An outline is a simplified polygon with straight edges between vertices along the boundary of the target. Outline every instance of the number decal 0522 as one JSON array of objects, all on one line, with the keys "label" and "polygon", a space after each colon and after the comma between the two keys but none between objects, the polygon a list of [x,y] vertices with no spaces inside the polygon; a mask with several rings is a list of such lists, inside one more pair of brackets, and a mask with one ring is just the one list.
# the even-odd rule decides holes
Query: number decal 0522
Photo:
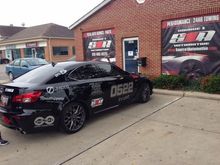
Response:
[{"label": "number decal 0522", "polygon": [[120,96],[134,92],[133,91],[133,82],[129,82],[131,83],[126,83],[117,85],[113,85],[111,88],[111,90],[110,97],[112,98],[118,96]]}]

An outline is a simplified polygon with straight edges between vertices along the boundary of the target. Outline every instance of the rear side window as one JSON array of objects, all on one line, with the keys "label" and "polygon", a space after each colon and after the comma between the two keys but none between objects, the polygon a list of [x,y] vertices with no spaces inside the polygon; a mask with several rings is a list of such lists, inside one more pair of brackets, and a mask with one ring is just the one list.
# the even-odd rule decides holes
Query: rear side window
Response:
[{"label": "rear side window", "polygon": [[115,76],[120,75],[124,75],[125,73],[120,69],[116,67],[115,66],[108,63],[99,63],[101,64],[96,64],[99,69],[102,76],[102,77]]}]

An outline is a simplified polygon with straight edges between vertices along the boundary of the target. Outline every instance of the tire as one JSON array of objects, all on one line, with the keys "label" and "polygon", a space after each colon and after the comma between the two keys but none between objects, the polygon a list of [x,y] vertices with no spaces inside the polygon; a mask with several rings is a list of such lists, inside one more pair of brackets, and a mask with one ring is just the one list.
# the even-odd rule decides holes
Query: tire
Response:
[{"label": "tire", "polygon": [[150,99],[150,87],[148,83],[144,83],[142,86],[140,91],[141,91],[140,95],[139,96],[139,100],[137,100],[141,103],[145,103],[149,101]]},{"label": "tire", "polygon": [[197,80],[203,76],[205,75],[205,71],[204,67],[201,62],[194,60],[190,60],[185,62],[181,65],[180,71],[180,75],[184,76],[186,79],[191,80]]},{"label": "tire", "polygon": [[67,133],[70,134],[74,133],[80,130],[84,125],[86,121],[86,112],[85,108],[81,104],[76,102],[72,102],[65,106],[61,114],[61,121],[60,125],[62,130]]},{"label": "tire", "polygon": [[8,73],[10,81],[13,81],[14,79],[14,75],[10,72]]}]

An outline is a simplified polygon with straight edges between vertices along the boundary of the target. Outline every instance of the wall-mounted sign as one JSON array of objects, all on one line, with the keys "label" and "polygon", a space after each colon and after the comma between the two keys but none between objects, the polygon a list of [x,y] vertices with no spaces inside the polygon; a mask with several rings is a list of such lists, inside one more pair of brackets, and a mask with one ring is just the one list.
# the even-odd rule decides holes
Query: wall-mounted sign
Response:
[{"label": "wall-mounted sign", "polygon": [[187,76],[190,78],[198,78],[198,77],[210,74],[220,74],[220,14],[215,14],[211,15],[205,15],[193,17],[172,20],[164,21],[162,23],[162,67],[163,73],[168,74],[175,75],[182,74]]},{"label": "wall-mounted sign", "polygon": [[115,36],[114,29],[106,29],[108,30],[104,30],[89,32],[83,33],[84,51],[86,60],[100,60],[103,58],[108,57],[110,61],[115,61]]},{"label": "wall-mounted sign", "polygon": [[138,4],[141,4],[145,2],[145,0],[136,0]]},{"label": "wall-mounted sign", "polygon": [[27,48],[31,48],[38,47],[38,43],[36,42],[32,42],[30,43],[26,43],[26,46]]}]

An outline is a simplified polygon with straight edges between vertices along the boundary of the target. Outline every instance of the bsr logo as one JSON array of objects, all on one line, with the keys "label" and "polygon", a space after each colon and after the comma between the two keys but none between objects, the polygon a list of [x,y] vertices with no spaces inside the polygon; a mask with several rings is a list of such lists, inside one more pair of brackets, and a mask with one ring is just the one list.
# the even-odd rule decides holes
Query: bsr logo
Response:
[{"label": "bsr logo", "polygon": [[90,42],[88,48],[91,49],[95,49],[106,48],[110,48],[112,41],[111,40],[108,40],[104,41],[100,41]]},{"label": "bsr logo", "polygon": [[215,31],[214,30],[210,30],[210,31],[193,32],[185,33],[173,34],[172,39],[171,37],[170,43],[181,43],[198,42],[211,41],[215,34]]}]

